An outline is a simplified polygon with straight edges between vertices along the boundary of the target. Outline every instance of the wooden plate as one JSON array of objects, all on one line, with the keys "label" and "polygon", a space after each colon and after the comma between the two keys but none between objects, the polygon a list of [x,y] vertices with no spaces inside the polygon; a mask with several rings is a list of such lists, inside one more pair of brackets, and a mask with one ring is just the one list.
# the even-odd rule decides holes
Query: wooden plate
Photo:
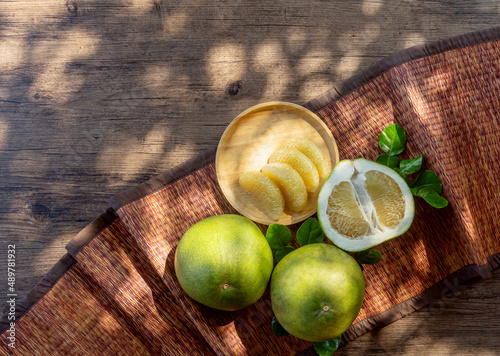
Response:
[{"label": "wooden plate", "polygon": [[282,217],[277,221],[272,220],[257,208],[253,197],[243,190],[238,183],[239,176],[245,171],[260,171],[267,162],[271,154],[275,151],[287,140],[293,137],[300,137],[309,139],[321,149],[326,160],[334,167],[339,160],[337,145],[330,131],[320,118],[310,111],[301,106],[285,102],[270,102],[254,106],[243,112],[232,121],[223,134],[219,143],[216,156],[216,174],[223,193],[231,204],[238,212],[256,222],[268,225],[274,223],[289,225],[305,220],[316,212],[317,198],[320,189],[313,193],[308,193],[308,201],[306,209],[298,213],[286,210]]}]

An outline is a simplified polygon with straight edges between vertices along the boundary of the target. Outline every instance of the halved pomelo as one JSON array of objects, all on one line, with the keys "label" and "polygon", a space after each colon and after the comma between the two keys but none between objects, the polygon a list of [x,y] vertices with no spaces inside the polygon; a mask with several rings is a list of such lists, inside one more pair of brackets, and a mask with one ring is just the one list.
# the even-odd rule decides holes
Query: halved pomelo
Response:
[{"label": "halved pomelo", "polygon": [[338,163],[323,186],[318,197],[318,217],[326,236],[337,246],[348,251],[363,251],[402,234],[407,231],[413,221],[414,213],[414,203],[412,194],[406,182],[391,168],[361,158],[354,160],[344,160]]}]

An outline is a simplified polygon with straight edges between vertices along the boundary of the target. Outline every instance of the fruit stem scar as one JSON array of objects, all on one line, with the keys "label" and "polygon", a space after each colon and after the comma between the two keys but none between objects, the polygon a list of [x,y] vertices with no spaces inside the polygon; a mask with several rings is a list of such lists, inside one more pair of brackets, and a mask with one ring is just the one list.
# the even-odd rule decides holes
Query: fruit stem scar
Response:
[{"label": "fruit stem scar", "polygon": [[225,290],[229,288],[231,286],[229,284],[225,283],[223,285],[223,289]]},{"label": "fruit stem scar", "polygon": [[330,307],[328,305],[324,305],[322,309],[326,312],[330,310]]}]

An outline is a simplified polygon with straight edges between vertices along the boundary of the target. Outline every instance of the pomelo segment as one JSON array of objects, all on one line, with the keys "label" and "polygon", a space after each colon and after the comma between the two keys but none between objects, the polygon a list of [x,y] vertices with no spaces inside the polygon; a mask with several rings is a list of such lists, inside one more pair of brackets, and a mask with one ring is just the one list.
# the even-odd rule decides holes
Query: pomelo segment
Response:
[{"label": "pomelo segment", "polygon": [[405,207],[405,200],[401,190],[395,181],[387,175],[378,171],[368,171],[366,174],[366,188],[367,192],[370,197],[380,224],[388,228],[396,228],[404,217]]},{"label": "pomelo segment", "polygon": [[239,178],[239,183],[242,188],[253,197],[255,206],[272,220],[279,220],[286,208],[286,213],[303,211],[307,207],[308,193],[312,193],[308,198],[314,199],[321,183],[325,180],[330,166],[317,146],[307,139],[301,138],[292,138],[284,143],[283,148],[273,152],[268,160],[268,164],[260,172],[243,172]]},{"label": "pomelo segment", "polygon": [[305,209],[307,202],[307,191],[303,180],[299,174],[290,165],[283,163],[269,163],[262,168],[262,172],[277,184],[281,191],[284,197],[286,207],[293,211],[299,212]]},{"label": "pomelo segment", "polygon": [[270,157],[268,163],[284,163],[288,164],[297,171],[303,180],[305,185],[308,192],[314,192],[318,189],[319,183],[319,176],[317,168],[314,164],[309,158],[299,151],[295,149],[283,149],[274,152]]},{"label": "pomelo segment", "polygon": [[329,198],[328,196],[327,214],[331,224],[336,227],[337,231],[341,234],[353,237],[363,236],[369,233],[371,229],[370,225],[365,219],[359,204],[354,188],[350,182],[343,181],[333,188]]},{"label": "pomelo segment", "polygon": [[407,231],[413,221],[414,213],[414,203],[412,193],[404,180],[393,170],[388,167],[363,159],[347,160],[339,162],[321,189],[318,199],[318,218],[327,237],[340,248],[349,251],[363,251],[402,234]]},{"label": "pomelo segment", "polygon": [[324,179],[328,176],[330,172],[329,163],[328,163],[319,147],[309,140],[304,138],[300,138],[296,137],[286,141],[282,148],[283,149],[295,149],[299,151],[309,158],[313,163],[316,167],[318,171],[320,179]]},{"label": "pomelo segment", "polygon": [[279,220],[283,214],[285,202],[284,198],[277,184],[268,177],[262,173],[257,171],[248,171],[241,174],[239,180],[239,184],[244,190],[255,198],[257,207],[266,214],[270,218],[274,220]]}]

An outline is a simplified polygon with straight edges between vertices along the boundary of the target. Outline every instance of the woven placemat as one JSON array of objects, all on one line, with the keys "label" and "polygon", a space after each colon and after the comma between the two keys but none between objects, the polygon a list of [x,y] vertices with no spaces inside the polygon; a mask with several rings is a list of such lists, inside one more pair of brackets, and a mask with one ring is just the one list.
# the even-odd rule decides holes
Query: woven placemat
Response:
[{"label": "woven placemat", "polygon": [[[426,168],[436,172],[443,182],[444,194],[451,204],[442,210],[429,209],[417,199],[414,223],[405,235],[378,246],[384,257],[380,264],[365,267],[366,295],[360,314],[343,338],[347,342],[370,330],[377,329],[402,317],[440,297],[451,281],[456,285],[472,278],[487,277],[500,265],[500,194],[498,190],[500,171],[500,28],[492,28],[409,49],[390,56],[307,104],[326,123],[338,143],[341,159],[362,157],[373,160],[379,153],[376,143],[381,129],[394,122],[403,125],[410,139],[403,158],[411,158],[424,153]],[[177,282],[173,268],[175,248],[182,234],[192,225],[205,217],[225,213],[236,213],[224,197],[217,183],[213,150],[111,199],[111,207],[73,239],[67,246],[68,252],[30,293],[16,304],[16,349],[8,348],[10,323],[6,314],[0,323],[2,353],[21,355],[94,355],[98,354],[157,355],[280,355],[311,354],[310,344],[290,336],[278,338],[271,333],[272,311],[268,292],[253,306],[237,312],[221,312],[200,305],[185,295]]]}]

